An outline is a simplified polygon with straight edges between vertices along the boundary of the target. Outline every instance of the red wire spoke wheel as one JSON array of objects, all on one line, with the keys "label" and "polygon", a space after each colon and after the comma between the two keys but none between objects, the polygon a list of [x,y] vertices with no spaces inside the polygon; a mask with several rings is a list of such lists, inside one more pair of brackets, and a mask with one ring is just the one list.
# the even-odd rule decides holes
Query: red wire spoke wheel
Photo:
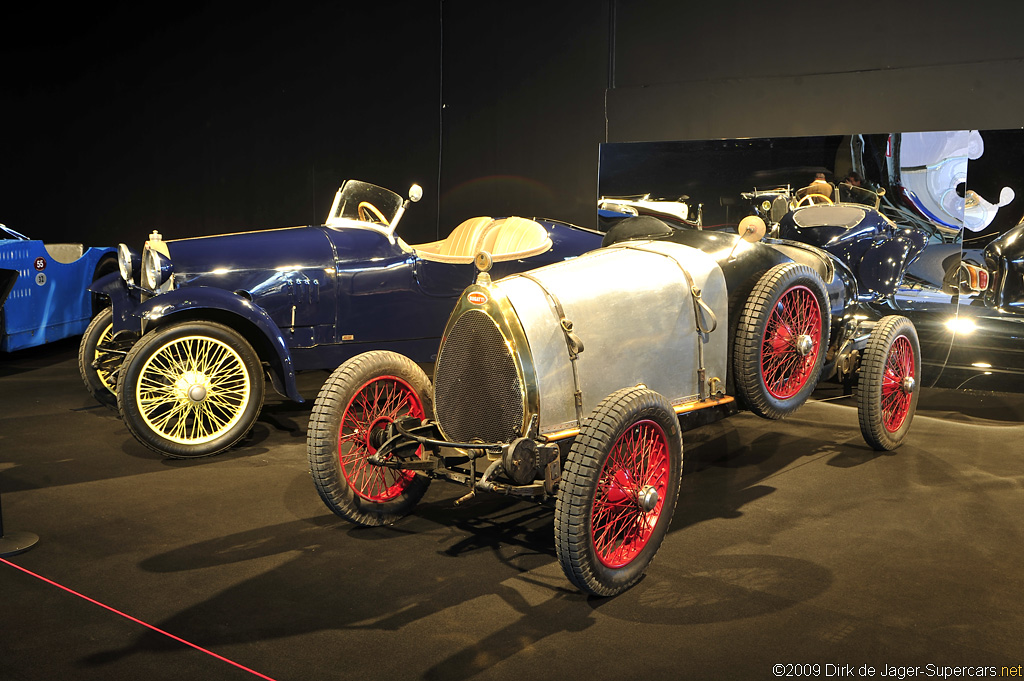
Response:
[{"label": "red wire spoke wheel", "polygon": [[669,472],[668,441],[663,429],[655,421],[645,420],[635,424],[621,436],[612,449],[599,475],[598,486],[592,508],[591,529],[595,552],[601,563],[610,568],[620,568],[629,564],[647,544],[663,508]]},{"label": "red wire spoke wheel", "polygon": [[909,430],[918,403],[921,359],[919,339],[913,323],[905,317],[893,315],[884,317],[877,323],[872,331],[861,360],[857,393],[859,423],[866,442],[875,449],[882,451],[895,449],[903,442]]},{"label": "red wire spoke wheel", "polygon": [[806,401],[819,380],[828,344],[831,317],[825,286],[818,273],[803,264],[785,263],[771,268],[756,282],[741,311],[736,330],[733,348],[733,373],[736,390],[746,407],[764,418],[779,419],[790,414]]},{"label": "red wire spoke wheel", "polygon": [[357,389],[344,411],[337,438],[339,464],[346,481],[357,495],[370,501],[381,502],[393,499],[400,495],[415,476],[413,472],[370,465],[366,460],[376,452],[380,437],[388,425],[403,417],[425,418],[423,403],[408,382],[394,376],[382,376],[370,380]]},{"label": "red wire spoke wheel", "polygon": [[786,291],[773,308],[766,326],[762,343],[761,368],[762,379],[769,393],[777,399],[789,399],[805,386],[813,372],[820,349],[821,327],[821,309],[814,294],[804,286],[797,286]]},{"label": "red wire spoke wheel", "polygon": [[888,432],[896,432],[905,421],[909,413],[912,394],[905,389],[906,378],[914,379],[915,373],[915,366],[912,348],[906,336],[900,335],[894,341],[889,351],[882,382],[882,408],[883,424]]},{"label": "red wire spoke wheel", "polygon": [[672,407],[664,397],[643,387],[634,387],[618,391],[605,398],[584,422],[567,458],[556,504],[555,525],[556,551],[563,570],[570,581],[583,591],[600,596],[611,596],[628,589],[641,578],[663,542],[676,506],[683,461],[679,424]]},{"label": "red wire spoke wheel", "polygon": [[369,460],[383,443],[388,425],[403,417],[425,418],[431,411],[431,385],[424,372],[412,360],[393,352],[375,351],[359,355],[338,367],[321,389],[314,405],[307,434],[307,452],[314,482],[322,500],[334,513],[354,523],[370,526],[390,524],[408,514],[425,493],[430,481],[426,476],[412,471],[370,464]]}]

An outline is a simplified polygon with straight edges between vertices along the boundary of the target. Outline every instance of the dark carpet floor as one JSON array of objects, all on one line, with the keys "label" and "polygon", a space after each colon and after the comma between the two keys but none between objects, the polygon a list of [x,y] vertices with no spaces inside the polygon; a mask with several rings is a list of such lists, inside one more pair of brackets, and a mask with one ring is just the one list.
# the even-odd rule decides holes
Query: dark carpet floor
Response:
[{"label": "dark carpet floor", "polygon": [[745,413],[684,434],[687,468],[673,528],[643,582],[616,599],[589,599],[570,589],[554,557],[551,510],[488,496],[454,509],[464,489],[438,481],[414,515],[388,529],[358,529],[331,514],[317,496],[307,470],[305,432],[311,402],[326,372],[302,376],[307,406],[271,396],[247,445],[212,458],[190,461],[165,460],[134,441],[113,412],[93,404],[77,377],[75,339],[0,358],[0,490],[5,531],[39,534],[37,546],[0,564],[0,679],[248,679],[254,674],[172,639],[14,567],[18,566],[277,681],[311,679],[769,679],[776,664],[834,665],[922,668],[1024,665],[1024,396],[925,390],[909,439],[897,453],[878,454],[863,444],[852,402],[825,388],[793,417],[773,424]]}]

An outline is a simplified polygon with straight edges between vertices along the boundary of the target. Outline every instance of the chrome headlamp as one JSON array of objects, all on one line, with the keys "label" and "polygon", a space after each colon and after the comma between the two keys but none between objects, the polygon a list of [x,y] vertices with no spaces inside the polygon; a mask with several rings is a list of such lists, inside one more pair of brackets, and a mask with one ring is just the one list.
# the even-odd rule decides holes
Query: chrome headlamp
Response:
[{"label": "chrome headlamp", "polygon": [[135,253],[124,243],[118,244],[118,266],[121,278],[130,286],[134,285],[135,272],[139,271],[140,257]]},{"label": "chrome headlamp", "polygon": [[173,272],[173,265],[170,259],[158,251],[147,246],[143,253],[142,264],[142,284],[144,288],[154,291],[170,289]]}]

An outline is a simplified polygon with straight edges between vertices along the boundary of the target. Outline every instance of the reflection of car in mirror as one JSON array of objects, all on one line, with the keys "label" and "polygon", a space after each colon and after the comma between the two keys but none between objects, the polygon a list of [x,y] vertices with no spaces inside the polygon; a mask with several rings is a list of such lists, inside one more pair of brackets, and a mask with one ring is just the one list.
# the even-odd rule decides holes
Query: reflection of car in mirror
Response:
[{"label": "reflection of car in mirror", "polygon": [[325,224],[168,241],[154,232],[139,255],[122,244],[119,253],[120,274],[107,277],[93,289],[109,297],[113,307],[84,335],[80,353],[83,378],[100,401],[116,402],[127,427],[142,444],[171,457],[192,457],[213,454],[235,444],[251,428],[262,405],[265,371],[280,394],[302,402],[296,383],[296,371],[333,367],[364,350],[381,348],[402,352],[420,362],[432,362],[445,320],[460,292],[473,280],[473,255],[485,248],[493,253],[496,272],[509,273],[575,256],[599,245],[601,234],[552,220],[479,217],[464,221],[444,239],[411,247],[395,233],[410,201],[418,200],[422,190],[414,185],[408,201],[388,189],[350,179],[339,188]]},{"label": "reflection of car in mirror", "polygon": [[555,543],[559,562],[572,584],[589,593],[612,596],[639,580],[666,535],[676,503],[683,460],[679,416],[734,411],[738,405],[768,419],[784,418],[804,403],[820,379],[840,375],[859,379],[858,413],[864,438],[876,449],[894,449],[905,439],[916,409],[921,351],[913,324],[901,316],[869,317],[859,304],[856,278],[833,254],[810,245],[780,240],[760,241],[766,227],[753,215],[740,226],[744,239],[729,233],[675,228],[649,215],[624,218],[605,235],[604,247],[576,259],[497,279],[487,273],[488,254],[481,254],[478,280],[463,293],[445,328],[432,384],[414,362],[394,352],[373,352],[356,357],[339,367],[320,391],[310,422],[307,445],[315,484],[323,501],[336,514],[362,525],[388,524],[411,511],[432,479],[441,478],[467,485],[467,499],[480,489],[555,506]]},{"label": "reflection of car in mirror", "polygon": [[769,233],[774,235],[783,216],[791,210],[793,201],[793,191],[791,187],[787,186],[768,189],[760,189],[756,188],[750,192],[741,192],[741,198],[750,202],[754,214],[758,216],[766,223]]},{"label": "reflection of car in mirror", "polygon": [[795,207],[780,219],[776,233],[779,238],[812,244],[836,256],[837,260],[850,270],[858,282],[858,295],[862,301],[877,302],[891,298],[896,292],[910,263],[921,254],[928,241],[928,235],[923,231],[907,227],[899,227],[879,210],[879,201],[884,192],[874,192],[847,184],[840,184],[836,194],[837,201],[819,198],[822,194],[808,193],[796,201]]},{"label": "reflection of car in mirror", "polygon": [[689,203],[689,196],[683,195],[673,199],[652,197],[650,193],[641,195],[601,197],[598,202],[598,215],[603,227],[602,231],[624,217],[646,215],[687,226],[701,228],[703,217],[703,204],[698,204],[695,213]]},{"label": "reflection of car in mirror", "polygon": [[0,350],[8,352],[39,345],[83,333],[101,304],[87,289],[93,281],[116,269],[115,248],[86,247],[79,243],[47,243],[29,238],[0,224],[0,291],[7,289],[10,293],[0,309]]}]

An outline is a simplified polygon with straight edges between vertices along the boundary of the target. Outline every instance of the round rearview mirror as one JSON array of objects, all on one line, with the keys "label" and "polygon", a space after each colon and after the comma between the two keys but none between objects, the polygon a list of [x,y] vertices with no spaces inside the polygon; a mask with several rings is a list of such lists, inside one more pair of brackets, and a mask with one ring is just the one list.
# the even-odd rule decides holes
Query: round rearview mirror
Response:
[{"label": "round rearview mirror", "polygon": [[766,225],[763,219],[755,215],[745,217],[741,220],[738,226],[738,232],[741,239],[751,243],[760,241],[764,236],[766,232]]},{"label": "round rearview mirror", "polygon": [[423,195],[423,191],[421,186],[417,184],[413,184],[409,190],[409,199],[413,202],[417,202],[421,199]]}]

